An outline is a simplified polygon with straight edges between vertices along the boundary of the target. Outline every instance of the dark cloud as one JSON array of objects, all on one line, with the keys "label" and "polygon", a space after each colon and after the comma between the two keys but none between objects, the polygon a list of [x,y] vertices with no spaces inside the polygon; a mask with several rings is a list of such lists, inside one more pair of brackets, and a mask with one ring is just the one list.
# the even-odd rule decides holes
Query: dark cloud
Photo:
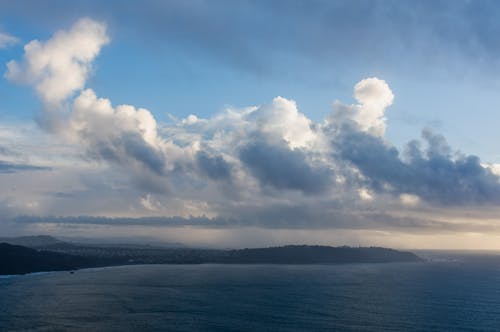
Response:
[{"label": "dark cloud", "polygon": [[8,147],[0,145],[0,155],[6,156],[17,157],[21,156],[21,153],[18,152]]},{"label": "dark cloud", "polygon": [[165,164],[164,156],[144,141],[144,140],[138,133],[132,132],[123,132],[118,138],[108,139],[106,138],[95,141],[88,147],[88,156],[94,159],[102,159],[116,164],[123,167],[128,167],[132,163],[138,162],[157,175],[163,175]]},{"label": "dark cloud", "polygon": [[291,150],[284,141],[279,144],[272,144],[264,140],[258,140],[247,145],[240,150],[239,156],[242,162],[259,181],[263,185],[269,185],[277,189],[286,189],[299,190],[305,193],[322,193],[330,184],[330,172],[327,168],[311,166],[308,161],[306,153],[298,149]]},{"label": "dark cloud", "polygon": [[55,198],[69,199],[73,199],[77,197],[77,195],[73,192],[57,192],[51,193],[53,192],[47,192],[46,194],[50,196],[57,197]]},{"label": "dark cloud", "polygon": [[428,130],[423,130],[423,137],[428,146],[424,152],[417,141],[410,142],[406,149],[407,160],[403,160],[398,150],[386,143],[380,138],[345,127],[335,144],[340,152],[341,158],[350,162],[360,170],[366,178],[367,184],[373,189],[379,192],[387,191],[396,194],[408,193],[416,195],[432,203],[451,204],[479,204],[500,202],[500,186],[499,177],[481,165],[479,157],[474,156],[452,155],[450,148],[442,136],[434,134]]},{"label": "dark cloud", "polygon": [[49,171],[52,169],[49,167],[37,166],[28,164],[24,164],[12,163],[5,161],[1,161],[0,159],[0,173],[13,173],[27,171]]},{"label": "dark cloud", "polygon": [[200,226],[215,227],[228,226],[232,225],[237,226],[237,224],[231,220],[223,218],[193,217],[186,218],[182,217],[160,217],[124,218],[116,217],[118,218],[86,216],[69,216],[65,217],[49,216],[16,216],[13,221],[20,223],[48,223],[71,224],[111,225],[116,226],[132,225],[149,226],[168,226],[172,227],[179,226]]},{"label": "dark cloud", "polygon": [[161,175],[164,171],[165,161],[162,154],[157,151],[148,144],[145,141],[143,137],[136,133],[124,133],[122,136],[122,145],[126,154],[134,159],[139,161],[143,163],[149,169],[157,174]]},{"label": "dark cloud", "polygon": [[207,153],[203,151],[199,151],[196,155],[196,162],[198,167],[200,171],[211,179],[216,180],[226,180],[230,179],[231,175],[231,166],[225,161],[223,157],[219,155],[215,156],[212,156]]},{"label": "dark cloud", "polygon": [[[425,233],[437,231],[465,231],[473,229],[478,230],[478,226],[472,226],[466,223],[462,224],[453,224],[427,218],[407,217],[396,217],[384,212],[358,213],[354,211],[332,210],[325,206],[325,212],[306,206],[276,206],[266,209],[249,208],[245,210],[236,217],[216,217],[210,218],[205,216],[193,217],[182,217],[178,216],[168,217],[142,217],[138,218],[118,217],[70,216],[61,217],[57,216],[13,216],[9,220],[17,225],[43,223],[51,223],[63,225],[96,225],[119,226],[152,226],[175,227],[193,226],[207,228],[224,228],[257,227],[267,229],[286,229],[290,230],[317,229],[342,229],[359,230],[368,229],[391,230],[410,230]],[[494,225],[483,225],[479,227],[484,231],[499,229]]]}]

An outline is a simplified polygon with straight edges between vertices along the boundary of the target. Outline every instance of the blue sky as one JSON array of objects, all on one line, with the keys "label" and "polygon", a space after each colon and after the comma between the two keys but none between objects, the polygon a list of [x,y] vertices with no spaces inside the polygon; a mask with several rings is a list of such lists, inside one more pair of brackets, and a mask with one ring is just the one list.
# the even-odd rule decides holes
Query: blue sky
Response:
[{"label": "blue sky", "polygon": [[[5,215],[14,218],[19,215],[48,216],[100,215],[109,217],[190,216],[237,219],[244,227],[281,224],[296,207],[304,211],[316,211],[325,203],[331,214],[303,213],[313,221],[303,229],[332,228],[354,233],[349,236],[381,242],[385,239],[356,233],[364,221],[369,232],[396,232],[405,240],[414,229],[374,222],[376,213],[390,211],[390,218],[412,220],[418,232],[427,234],[431,226],[462,234],[481,233],[493,243],[497,237],[474,227],[492,219],[497,198],[497,176],[500,153],[497,146],[500,97],[499,65],[500,5],[494,1],[124,1],[119,3],[98,1],[0,2],[0,34],[12,38],[0,46],[0,61],[4,66],[0,87],[1,161],[0,180],[13,189],[0,198]],[[57,73],[57,60],[40,72],[33,73],[28,59],[42,59],[43,51],[29,55],[23,47],[35,39],[46,46],[61,30],[71,36],[61,42],[86,51],[77,37],[78,26],[94,40],[98,52],[87,59],[78,59],[79,54],[63,55],[78,64],[76,73],[85,78],[62,97],[47,103],[49,91],[40,92],[40,81],[47,77],[61,87],[74,72]],[[107,98],[113,106],[105,112],[116,115],[121,104],[134,105],[131,119],[90,117],[98,103],[98,98]],[[345,205],[357,211],[360,225],[345,227],[346,211],[332,207]],[[21,178],[37,178],[41,171],[50,173],[51,183],[22,184]],[[436,246],[442,239],[415,240],[415,247]],[[397,179],[369,163],[379,163],[401,176]],[[411,140],[420,140],[420,155],[411,153]],[[4,227],[15,233],[29,230],[14,223]],[[465,205],[473,220],[457,220]],[[333,189],[315,188],[319,177]],[[5,65],[14,60],[21,72],[15,73]],[[380,160],[371,160],[370,149],[380,151]],[[445,190],[446,186],[457,186],[455,197]],[[55,45],[47,56],[55,58],[59,51]],[[284,223],[286,229],[299,227],[294,222]],[[92,197],[110,200],[104,206]]]}]

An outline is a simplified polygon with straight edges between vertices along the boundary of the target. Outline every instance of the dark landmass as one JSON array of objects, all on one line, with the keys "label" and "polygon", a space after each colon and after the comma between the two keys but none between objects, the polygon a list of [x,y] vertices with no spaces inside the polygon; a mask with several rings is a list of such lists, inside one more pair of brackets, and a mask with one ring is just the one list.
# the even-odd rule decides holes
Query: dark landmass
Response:
[{"label": "dark landmass", "polygon": [[0,275],[13,274],[21,274],[33,272],[48,271],[71,270],[91,266],[93,262],[87,258],[79,256],[75,256],[53,252],[45,251],[38,251],[34,249],[16,245],[12,245],[4,243],[0,243]]},{"label": "dark landmass", "polygon": [[63,241],[76,244],[91,246],[110,247],[123,247],[146,248],[183,248],[187,247],[182,243],[176,242],[168,242],[162,241],[152,238],[145,236],[122,237],[115,238],[111,237],[107,237],[103,239],[90,238],[86,237],[77,237],[73,236],[71,237],[64,237],[58,238]]},{"label": "dark landmass", "polygon": [[19,245],[35,249],[44,249],[53,246],[55,247],[68,245],[86,247],[103,247],[134,248],[138,249],[143,248],[181,248],[186,247],[181,243],[174,243],[154,241],[146,239],[142,239],[142,242],[128,242],[124,243],[120,242],[116,239],[106,239],[104,244],[102,241],[100,243],[98,239],[86,238],[79,238],[75,237],[60,239],[47,235],[39,235],[35,236],[5,237],[0,237],[0,243],[6,243],[14,245]]},{"label": "dark landmass", "polygon": [[103,245],[83,245],[64,242],[53,238],[38,238],[36,241],[24,238],[25,243],[31,244],[32,248],[4,243],[0,243],[0,274],[18,274],[43,271],[72,270],[83,268],[119,265],[146,264],[193,264],[210,263],[233,264],[331,264],[364,263],[415,262],[424,261],[413,253],[378,247],[341,247],[294,245],[266,248],[227,250],[183,248],[163,248],[132,246],[111,247]]},{"label": "dark landmass", "polygon": [[42,248],[49,245],[59,244],[64,242],[58,239],[48,235],[38,235],[36,236],[32,236],[10,237],[0,237],[0,243],[7,243],[12,245],[16,245],[23,246],[36,249],[38,248]]},{"label": "dark landmass", "polygon": [[340,247],[320,246],[298,245],[288,245],[290,246],[251,249],[231,250],[226,252],[220,259],[220,263],[243,263],[247,264],[256,263],[285,264],[323,264],[368,263],[407,262],[423,261],[420,257],[410,252],[399,251],[392,249],[377,247]]}]

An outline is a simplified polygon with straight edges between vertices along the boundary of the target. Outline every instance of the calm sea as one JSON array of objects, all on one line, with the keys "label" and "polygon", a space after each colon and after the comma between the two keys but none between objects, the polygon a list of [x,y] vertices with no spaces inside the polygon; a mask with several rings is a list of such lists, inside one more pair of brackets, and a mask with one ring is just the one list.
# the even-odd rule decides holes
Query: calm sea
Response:
[{"label": "calm sea", "polygon": [[0,331],[28,330],[33,331],[319,331],[324,330],[347,331],[500,331],[500,260],[498,256],[452,256],[423,263],[388,264],[314,265],[149,265],[80,270],[74,273],[60,272],[0,278]]}]

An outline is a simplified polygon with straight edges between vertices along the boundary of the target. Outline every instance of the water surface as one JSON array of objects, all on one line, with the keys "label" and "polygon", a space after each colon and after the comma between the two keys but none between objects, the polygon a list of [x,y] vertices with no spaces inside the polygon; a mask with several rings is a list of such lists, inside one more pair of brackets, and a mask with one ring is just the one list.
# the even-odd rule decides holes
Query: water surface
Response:
[{"label": "water surface", "polygon": [[0,331],[28,330],[37,331],[152,331],[156,330],[185,331],[213,330],[224,331],[297,331],[331,330],[354,331],[498,331],[500,324],[500,260],[489,260],[468,259],[464,260],[444,260],[422,263],[329,265],[144,265],[81,270],[74,273],[58,272],[0,279]]}]

